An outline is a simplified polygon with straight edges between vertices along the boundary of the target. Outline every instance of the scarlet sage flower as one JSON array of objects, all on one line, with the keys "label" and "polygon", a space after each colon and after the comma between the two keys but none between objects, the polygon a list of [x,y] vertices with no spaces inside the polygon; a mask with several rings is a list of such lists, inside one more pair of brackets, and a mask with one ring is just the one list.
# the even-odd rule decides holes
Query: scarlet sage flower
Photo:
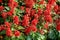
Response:
[{"label": "scarlet sage flower", "polygon": [[47,10],[51,10],[51,4],[47,4],[46,7]]},{"label": "scarlet sage flower", "polygon": [[54,7],[54,11],[57,12],[58,8],[58,5],[55,5]]},{"label": "scarlet sage flower", "polygon": [[44,28],[47,29],[48,29],[48,23],[47,21],[44,25]]},{"label": "scarlet sage flower", "polygon": [[0,11],[1,11],[5,8],[3,6],[0,6]]},{"label": "scarlet sage flower", "polygon": [[40,4],[44,4],[44,0],[42,0],[38,3]]},{"label": "scarlet sage flower", "polygon": [[9,0],[8,6],[11,8],[13,8],[13,6],[14,0]]},{"label": "scarlet sage flower", "polygon": [[56,3],[56,0],[48,0],[48,3],[52,5],[54,4],[55,1]]},{"label": "scarlet sage flower", "polygon": [[5,22],[6,27],[9,28],[11,27],[11,24],[9,22]]},{"label": "scarlet sage flower", "polygon": [[57,25],[58,24],[60,23],[60,19],[56,19],[55,21]]},{"label": "scarlet sage flower", "polygon": [[38,15],[39,17],[42,13],[42,10],[40,9],[38,9]]},{"label": "scarlet sage flower", "polygon": [[60,31],[60,23],[58,23],[56,27],[56,30]]},{"label": "scarlet sage flower", "polygon": [[36,19],[40,18],[39,17],[38,14],[35,14],[34,17]]},{"label": "scarlet sage flower", "polygon": [[51,15],[47,15],[43,18],[47,21],[45,22],[52,22],[52,19]]},{"label": "scarlet sage flower", "polygon": [[51,15],[50,10],[47,10],[47,8],[44,12],[44,16],[49,15]]},{"label": "scarlet sage flower", "polygon": [[18,25],[19,24],[19,20],[18,16],[14,16],[13,18],[13,22]]},{"label": "scarlet sage flower", "polygon": [[12,37],[12,32],[10,28],[7,28],[6,31],[6,35],[10,37],[11,35]]},{"label": "scarlet sage flower", "polygon": [[25,29],[25,34],[28,35],[31,31],[36,32],[37,30],[36,26],[34,25],[33,25],[29,26],[29,27]]},{"label": "scarlet sage flower", "polygon": [[32,0],[35,2],[37,2],[37,0]]},{"label": "scarlet sage flower", "polygon": [[7,15],[12,16],[12,13],[11,12],[7,12]]},{"label": "scarlet sage flower", "polygon": [[14,34],[16,37],[20,36],[20,32],[16,30],[15,29]]},{"label": "scarlet sage flower", "polygon": [[35,25],[31,25],[31,28],[34,33],[35,31],[36,33],[37,29]]},{"label": "scarlet sage flower", "polygon": [[24,31],[27,36],[31,31],[31,27],[29,27],[24,30]]},{"label": "scarlet sage flower", "polygon": [[14,8],[12,8],[12,10],[11,8],[9,12],[7,12],[8,17],[9,16],[12,16],[14,12]]},{"label": "scarlet sage flower", "polygon": [[34,4],[34,1],[32,0],[28,1],[30,0],[26,0],[25,2],[26,6],[32,8]]},{"label": "scarlet sage flower", "polygon": [[34,15],[36,12],[36,10],[32,9],[30,15],[30,16],[34,16]]},{"label": "scarlet sage flower", "polygon": [[24,6],[21,6],[20,9],[23,10],[24,10]]},{"label": "scarlet sage flower", "polygon": [[5,27],[4,26],[0,26],[0,31],[5,30]]},{"label": "scarlet sage flower", "polygon": [[26,8],[25,12],[26,10],[26,14],[29,14],[30,16],[31,9],[30,8]]},{"label": "scarlet sage flower", "polygon": [[1,16],[5,19],[6,17],[7,19],[7,13],[6,12],[2,12]]},{"label": "scarlet sage flower", "polygon": [[2,0],[0,0],[0,3],[2,3]]},{"label": "scarlet sage flower", "polygon": [[22,22],[22,25],[25,27],[29,25],[29,16],[28,15],[24,15]]},{"label": "scarlet sage flower", "polygon": [[38,21],[38,19],[33,19],[31,23],[33,25],[37,25]]},{"label": "scarlet sage flower", "polygon": [[13,7],[17,7],[18,5],[18,3],[14,1],[13,6]]}]

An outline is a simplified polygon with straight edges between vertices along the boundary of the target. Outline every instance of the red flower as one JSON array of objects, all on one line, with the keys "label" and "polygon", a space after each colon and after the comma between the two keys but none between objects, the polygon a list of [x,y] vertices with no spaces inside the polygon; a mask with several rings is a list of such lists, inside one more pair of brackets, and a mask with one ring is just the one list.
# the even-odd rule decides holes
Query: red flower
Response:
[{"label": "red flower", "polygon": [[56,21],[56,30],[60,31],[60,19],[56,19],[55,23]]},{"label": "red flower", "polygon": [[8,6],[11,8],[13,8],[13,6],[14,0],[9,0]]},{"label": "red flower", "polygon": [[5,12],[4,11],[1,15],[4,19],[7,18],[7,13]]},{"label": "red flower", "polygon": [[36,33],[37,29],[35,25],[31,25],[31,28],[34,33],[35,31]]},{"label": "red flower", "polygon": [[0,3],[2,3],[2,0],[0,0]]},{"label": "red flower", "polygon": [[44,34],[44,30],[42,29],[40,29],[39,32],[43,35]]},{"label": "red flower", "polygon": [[60,23],[60,19],[56,19],[55,21],[57,25],[58,24]]},{"label": "red flower", "polygon": [[3,6],[0,6],[0,11],[1,11],[5,8]]},{"label": "red flower", "polygon": [[36,32],[37,30],[36,26],[32,25],[30,26],[29,27],[25,29],[25,34],[28,35],[31,31]]},{"label": "red flower", "polygon": [[6,35],[10,37],[11,35],[12,37],[12,32],[10,28],[7,28],[6,31]]},{"label": "red flower", "polygon": [[38,21],[38,19],[33,19],[31,23],[33,25],[37,25]]},{"label": "red flower", "polygon": [[48,29],[48,22],[44,24],[44,28],[47,29]]},{"label": "red flower", "polygon": [[35,14],[34,17],[36,19],[40,18],[39,17],[38,14]]},{"label": "red flower", "polygon": [[6,27],[9,28],[11,27],[11,24],[9,22],[5,22]]},{"label": "red flower", "polygon": [[23,10],[24,10],[24,6],[21,6],[20,9]]},{"label": "red flower", "polygon": [[55,1],[56,3],[56,0],[48,0],[48,3],[52,5],[54,4]]},{"label": "red flower", "polygon": [[24,30],[26,35],[28,35],[30,33],[31,29],[31,27],[29,27]]},{"label": "red flower", "polygon": [[58,8],[58,5],[55,5],[54,7],[54,11],[57,12]]},{"label": "red flower", "polygon": [[0,27],[0,31],[5,30],[5,28],[2,24]]},{"label": "red flower", "polygon": [[51,4],[47,4],[46,8],[47,10],[51,10]]},{"label": "red flower", "polygon": [[52,19],[51,15],[47,15],[43,18],[47,21],[45,22],[52,22]]},{"label": "red flower", "polygon": [[24,19],[22,21],[22,25],[25,27],[29,25],[29,19],[28,15],[24,15]]},{"label": "red flower", "polygon": [[42,0],[38,3],[40,4],[44,4],[44,0]]},{"label": "red flower", "polygon": [[37,0],[32,0],[35,2],[37,2]]},{"label": "red flower", "polygon": [[49,15],[51,15],[50,10],[45,10],[44,12],[44,16]]},{"label": "red flower", "polygon": [[14,1],[13,6],[13,7],[17,7],[18,5],[18,3]]},{"label": "red flower", "polygon": [[19,20],[18,16],[14,16],[13,19],[14,23],[18,25],[19,24]]},{"label": "red flower", "polygon": [[31,16],[33,16],[36,12],[36,10],[32,9],[30,15]]},{"label": "red flower", "polygon": [[38,9],[38,15],[39,17],[42,13],[42,10],[40,9]]},{"label": "red flower", "polygon": [[32,8],[34,4],[34,1],[32,0],[28,1],[30,0],[26,0],[25,2],[26,6]]},{"label": "red flower", "polygon": [[26,8],[26,14],[30,15],[31,9],[30,8]]},{"label": "red flower", "polygon": [[20,36],[20,32],[16,30],[15,29],[14,34],[16,37]]},{"label": "red flower", "polygon": [[56,30],[60,31],[60,23],[58,23],[56,27]]},{"label": "red flower", "polygon": [[60,14],[60,6],[58,6],[58,9],[56,14]]}]

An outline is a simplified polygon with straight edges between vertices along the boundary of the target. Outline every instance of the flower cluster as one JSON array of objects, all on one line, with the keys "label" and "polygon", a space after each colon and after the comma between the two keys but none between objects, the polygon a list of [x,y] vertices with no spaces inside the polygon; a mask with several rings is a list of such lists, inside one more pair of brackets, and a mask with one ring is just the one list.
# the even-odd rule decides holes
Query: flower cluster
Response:
[{"label": "flower cluster", "polygon": [[[23,35],[26,36],[27,36],[32,32],[37,34],[37,33],[42,35],[47,34],[49,33],[50,29],[51,27],[51,29],[54,28],[55,28],[55,31],[56,29],[58,33],[60,30],[60,7],[57,3],[57,0],[10,0],[4,1],[6,0],[0,0],[0,22],[1,20],[0,28],[0,32],[6,31],[5,32],[5,33],[3,37],[5,37],[6,36],[11,38],[12,37],[17,37],[18,38]],[[34,33],[33,37],[35,35]],[[32,37],[32,39],[33,39],[33,38]],[[37,37],[37,39],[38,39],[38,38]],[[22,38],[22,40],[23,40],[23,39]]]}]

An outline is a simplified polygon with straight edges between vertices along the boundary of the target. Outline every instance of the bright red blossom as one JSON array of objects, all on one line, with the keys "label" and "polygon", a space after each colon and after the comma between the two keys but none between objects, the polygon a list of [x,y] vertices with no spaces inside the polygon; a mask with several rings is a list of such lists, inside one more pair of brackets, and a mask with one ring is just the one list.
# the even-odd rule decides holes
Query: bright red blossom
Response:
[{"label": "bright red blossom", "polygon": [[31,31],[36,32],[37,30],[36,26],[34,25],[33,25],[29,26],[29,27],[25,29],[25,34],[28,35]]},{"label": "bright red blossom", "polygon": [[38,21],[38,19],[33,19],[31,23],[33,25],[37,25]]},{"label": "bright red blossom", "polygon": [[57,12],[58,8],[58,5],[55,5],[54,7],[54,11]]},{"label": "bright red blossom", "polygon": [[12,37],[12,32],[10,28],[7,28],[6,31],[6,35],[10,37],[11,35]]},{"label": "bright red blossom", "polygon": [[44,4],[44,0],[42,0],[38,3],[40,4]]},{"label": "bright red blossom", "polygon": [[47,29],[48,29],[48,23],[47,21],[44,25],[44,28]]},{"label": "bright red blossom", "polygon": [[32,8],[34,4],[34,1],[32,0],[28,1],[30,0],[26,0],[25,2],[27,7],[28,7]]},{"label": "bright red blossom", "polygon": [[38,9],[38,15],[39,17],[42,13],[42,10],[40,9]]},{"label": "bright red blossom", "polygon": [[2,24],[2,26],[0,26],[0,31],[5,30],[5,28]]},{"label": "bright red blossom", "polygon": [[44,16],[49,15],[51,15],[50,10],[47,10],[47,8],[44,12]]},{"label": "bright red blossom", "polygon": [[23,10],[24,10],[24,6],[21,6],[20,9]]},{"label": "bright red blossom", "polygon": [[3,6],[0,6],[0,11],[1,11],[5,8]]},{"label": "bright red blossom", "polygon": [[52,5],[57,1],[55,0],[48,0],[48,3]]},{"label": "bright red blossom", "polygon": [[1,15],[4,19],[7,18],[7,13],[5,12],[4,11]]},{"label": "bright red blossom", "polygon": [[47,21],[45,22],[52,22],[52,19],[51,15],[47,15],[43,18]]},{"label": "bright red blossom", "polygon": [[11,27],[11,24],[9,22],[5,22],[6,27],[9,28]]},{"label": "bright red blossom", "polygon": [[20,32],[16,30],[15,29],[14,34],[16,37],[20,36]]},{"label": "bright red blossom", "polygon": [[24,17],[22,21],[22,25],[26,27],[27,26],[29,25],[29,19],[28,15],[24,15]]},{"label": "bright red blossom", "polygon": [[60,31],[60,22],[59,22],[56,27],[56,30]]},{"label": "bright red blossom", "polygon": [[0,3],[2,3],[2,0],[0,0]]},{"label": "bright red blossom", "polygon": [[26,8],[25,12],[26,10],[26,14],[30,15],[31,9],[30,8]]},{"label": "bright red blossom", "polygon": [[19,20],[18,16],[14,16],[13,18],[13,22],[16,24],[19,24]]},{"label": "bright red blossom", "polygon": [[31,16],[33,16],[36,12],[36,10],[32,9],[30,15]]}]

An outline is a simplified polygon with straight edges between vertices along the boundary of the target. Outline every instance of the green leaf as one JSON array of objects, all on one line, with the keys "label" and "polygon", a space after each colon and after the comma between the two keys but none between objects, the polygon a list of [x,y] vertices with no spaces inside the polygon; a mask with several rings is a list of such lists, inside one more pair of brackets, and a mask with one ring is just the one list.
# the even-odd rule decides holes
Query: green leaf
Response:
[{"label": "green leaf", "polygon": [[7,32],[4,30],[0,32],[0,35],[3,35]]},{"label": "green leaf", "polygon": [[28,35],[26,38],[26,40],[33,40],[30,38],[32,37]]},{"label": "green leaf", "polygon": [[21,29],[26,29],[24,27],[20,26],[18,27],[19,31]]},{"label": "green leaf", "polygon": [[37,4],[36,3],[33,7],[33,8],[37,9],[39,5]]},{"label": "green leaf", "polygon": [[4,40],[10,40],[10,37],[6,36],[5,35]]},{"label": "green leaf", "polygon": [[25,35],[22,33],[19,38],[21,40],[25,40]]},{"label": "green leaf", "polygon": [[55,40],[56,40],[58,36],[58,32],[54,29],[52,30],[51,28],[48,34],[48,39]]},{"label": "green leaf", "polygon": [[0,19],[0,24],[4,23],[4,20],[1,16]]}]

